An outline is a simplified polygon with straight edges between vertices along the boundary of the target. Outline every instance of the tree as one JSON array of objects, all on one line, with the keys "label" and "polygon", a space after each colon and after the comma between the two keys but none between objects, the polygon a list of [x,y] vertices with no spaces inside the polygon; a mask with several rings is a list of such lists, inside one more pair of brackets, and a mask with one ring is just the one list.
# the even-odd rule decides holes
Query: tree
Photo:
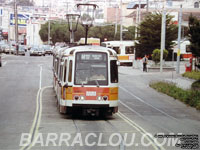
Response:
[{"label": "tree", "polygon": [[[62,42],[69,43],[70,41],[70,34],[68,29],[68,25],[65,21],[64,23],[62,22],[50,22],[50,34],[52,43],[55,44],[57,42]],[[42,41],[44,42],[48,41],[48,22],[42,25],[40,30],[39,33],[40,36]],[[77,32],[74,33],[75,37],[74,36],[75,41],[81,40],[80,39],[80,38],[85,36],[83,27],[80,25],[78,25]]]},{"label": "tree", "polygon": [[[158,64],[159,61],[160,63],[160,52],[161,54],[160,49],[155,49],[154,51],[153,49],[152,60],[156,63],[154,64]],[[163,59],[165,60],[166,59],[168,55],[168,51],[166,50],[164,50],[163,53]]]},{"label": "tree", "polygon": [[[113,25],[109,25],[105,26],[97,26],[90,28],[89,32],[89,36],[87,37],[91,37],[100,38],[101,42],[105,41],[104,40],[104,38],[107,38],[108,41],[116,40],[120,40],[120,28],[119,24],[117,27],[117,31],[118,31],[115,36],[115,26]],[[126,29],[129,31],[125,32],[124,32],[123,36],[123,40],[132,40],[134,39],[135,31],[135,27],[133,26],[131,26]]]},{"label": "tree", "polygon": [[195,17],[192,16],[192,14],[189,18],[189,37],[190,43],[191,41],[190,48],[191,50],[193,55],[197,57],[200,57],[200,20],[199,20]]},{"label": "tree", "polygon": [[126,32],[124,32],[123,40],[134,40],[135,38],[135,26],[130,26],[125,29],[129,30]]},{"label": "tree", "polygon": [[192,53],[197,59],[196,65],[199,69],[200,67],[200,20],[199,20],[195,17],[191,15],[189,18],[189,39],[191,43],[190,46],[190,50],[191,48]]},{"label": "tree", "polygon": [[[161,35],[161,28],[162,14],[160,13],[156,13],[154,14],[150,14],[146,16],[143,22],[142,21],[138,29],[140,35],[139,35],[137,44],[136,45],[136,53],[137,57],[143,57],[145,54],[150,55],[151,55],[153,50],[156,49],[160,49]],[[173,41],[177,39],[177,32],[178,30],[177,25],[173,24],[172,18],[173,18],[172,16],[168,15],[166,15],[166,36],[165,47],[168,51],[172,50],[174,43]]]},{"label": "tree", "polygon": [[[120,26],[118,24],[118,31],[116,35],[115,34],[115,26],[113,25],[109,25],[105,26],[95,26],[90,28],[88,33],[88,37],[99,38],[102,43],[106,37],[108,41],[116,40],[118,40],[120,39],[120,35],[119,30],[120,30]],[[57,22],[53,21],[55,22],[51,22],[50,29],[51,36],[51,40],[53,43],[54,44],[57,42],[64,42],[68,43],[69,41],[69,36],[68,25],[67,23],[63,23]],[[43,24],[40,29],[39,34],[43,42],[49,41],[48,40],[48,21],[47,23]],[[85,30],[83,26],[79,24],[78,25],[77,32],[74,33],[74,41],[79,41],[80,39],[85,37]],[[134,39],[135,31],[135,27],[133,26],[131,26],[127,28],[128,31],[124,33],[123,39],[126,40],[132,40]]]},{"label": "tree", "polygon": [[89,29],[89,32],[88,37],[100,38],[100,41],[103,42],[106,37],[108,41],[115,40],[119,40],[119,33],[117,33],[116,37],[115,34],[115,26],[113,25],[108,25],[106,26],[95,26]]}]

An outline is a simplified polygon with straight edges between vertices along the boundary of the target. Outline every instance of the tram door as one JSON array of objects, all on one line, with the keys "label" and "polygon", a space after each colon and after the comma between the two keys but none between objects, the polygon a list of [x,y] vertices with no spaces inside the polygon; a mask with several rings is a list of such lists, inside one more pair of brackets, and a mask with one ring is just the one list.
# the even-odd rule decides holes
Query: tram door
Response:
[{"label": "tram door", "polygon": [[59,68],[58,81],[58,100],[62,99],[61,98],[61,93],[62,85],[63,71],[63,67],[64,63],[62,62],[60,62]]}]

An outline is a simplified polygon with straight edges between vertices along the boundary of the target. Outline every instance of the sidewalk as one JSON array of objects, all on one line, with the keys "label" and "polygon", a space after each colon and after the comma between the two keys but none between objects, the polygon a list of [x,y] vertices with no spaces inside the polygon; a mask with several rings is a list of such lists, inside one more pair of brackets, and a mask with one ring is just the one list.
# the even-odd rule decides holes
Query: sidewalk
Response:
[{"label": "sidewalk", "polygon": [[119,67],[119,75],[135,76],[140,76],[144,78],[144,81],[146,78],[149,82],[149,83],[153,81],[163,81],[170,82],[174,83],[179,87],[186,90],[191,88],[192,83],[196,80],[194,80],[191,79],[183,77],[182,76],[181,74],[185,72],[185,69],[184,64],[186,63],[182,63],[180,67],[180,74],[177,74],[176,71],[162,72],[163,73],[157,72],[143,72],[141,67],[136,69],[132,67],[128,67],[122,66]]}]

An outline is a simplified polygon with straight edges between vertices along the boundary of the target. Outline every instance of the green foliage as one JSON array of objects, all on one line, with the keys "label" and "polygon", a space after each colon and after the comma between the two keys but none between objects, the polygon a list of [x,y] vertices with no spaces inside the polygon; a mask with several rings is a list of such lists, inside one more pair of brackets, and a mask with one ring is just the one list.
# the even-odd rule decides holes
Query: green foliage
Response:
[{"label": "green foliage", "polygon": [[127,28],[125,28],[129,31],[125,32],[124,33],[123,40],[134,40],[135,38],[135,26],[130,26]]},{"label": "green foliage", "polygon": [[173,97],[173,98],[178,99],[187,104],[193,107],[196,107],[196,109],[200,110],[200,91],[194,90],[184,90],[180,88],[176,87],[176,85],[171,83],[162,82],[159,82],[155,83],[149,84],[151,85],[149,86],[157,90],[158,91],[166,94]]},{"label": "green foliage", "polygon": [[192,84],[192,89],[197,90],[199,90],[200,92],[200,80],[196,81]]},{"label": "green foliage", "polygon": [[[119,30],[120,32],[120,27],[118,24],[118,31],[116,35],[115,34],[115,26],[113,25],[109,25],[105,26],[97,26],[89,28],[88,35],[88,37],[99,38],[100,38],[101,42],[103,42],[106,37],[108,41],[117,40],[121,39],[120,38],[120,35]],[[64,42],[68,43],[69,41],[69,37],[68,24],[66,23],[55,22],[51,22],[50,31],[53,44],[54,44],[57,42]],[[48,21],[47,23],[43,24],[40,31],[39,30],[39,34],[43,42],[49,41],[48,40]],[[80,39],[85,37],[85,29],[79,23],[77,30],[74,34],[75,38],[74,39],[75,41],[79,41]],[[134,39],[135,31],[135,27],[133,26],[131,26],[127,28],[128,31],[124,33],[123,39],[126,40],[132,40]]]},{"label": "green foliage", "polygon": [[[89,31],[89,35],[87,36],[91,37],[100,38],[100,41],[103,42],[105,37],[106,38],[107,38],[108,41],[117,40],[121,39],[120,38],[119,32],[115,35],[115,26],[113,25],[108,25],[106,26],[98,26],[92,27]],[[119,26],[117,27],[118,31],[121,29],[120,28]]]},{"label": "green foliage", "polygon": [[[100,38],[101,42],[103,42],[105,37],[109,41],[116,40],[120,40],[120,27],[118,24],[117,28],[117,32],[115,35],[115,26],[113,25],[108,25],[106,26],[97,26],[90,28],[88,37],[91,37]],[[126,32],[124,32],[123,36],[123,40],[132,40],[134,39],[135,31],[135,27],[133,26],[131,26],[125,29],[129,30]]]},{"label": "green foliage", "polygon": [[192,53],[196,56],[200,57],[200,19],[199,21],[196,17],[190,16],[189,19],[189,39],[191,43],[190,47],[192,51]]},{"label": "green foliage", "polygon": [[[70,36],[69,38],[70,34],[68,29],[68,25],[67,23],[55,22],[51,22],[50,25],[50,30],[51,40],[53,43],[54,45],[57,42],[64,42],[69,43],[70,41]],[[49,41],[48,40],[48,22],[44,24],[43,24],[40,29],[39,34],[43,42]],[[74,36],[75,41],[81,40],[80,39],[80,38],[85,36],[83,27],[80,25],[78,25],[77,30],[77,32],[75,32],[75,38]]]},{"label": "green foliage", "polygon": [[200,72],[198,71],[194,71],[190,72],[186,72],[183,74],[181,75],[184,77],[190,78],[196,80],[200,80]]},{"label": "green foliage", "polygon": [[[199,20],[195,17],[191,15],[189,18],[189,37],[190,43],[191,41],[190,48],[191,50],[193,55],[198,58],[199,56],[200,58],[200,20]],[[200,68],[200,64],[197,64],[197,67]]]},{"label": "green foliage", "polygon": [[[160,63],[160,52],[161,54],[160,49],[155,49],[153,52],[152,56],[152,60],[157,64],[159,61]],[[168,51],[166,50],[164,50],[163,53],[163,59],[166,59],[168,55]]]},{"label": "green foliage", "polygon": [[[145,17],[144,21],[140,23],[139,29],[138,29],[140,34],[138,38],[138,43],[136,44],[137,52],[136,52],[138,57],[142,57],[144,54],[151,55],[153,50],[155,49],[159,49],[160,48],[161,38],[161,29],[162,15],[161,13],[157,13],[155,14],[150,14]],[[172,50],[172,48],[174,44],[174,42],[171,42],[177,39],[178,28],[177,25],[174,25],[172,19],[173,17],[169,15],[166,15],[166,36],[165,47],[168,51]]]}]

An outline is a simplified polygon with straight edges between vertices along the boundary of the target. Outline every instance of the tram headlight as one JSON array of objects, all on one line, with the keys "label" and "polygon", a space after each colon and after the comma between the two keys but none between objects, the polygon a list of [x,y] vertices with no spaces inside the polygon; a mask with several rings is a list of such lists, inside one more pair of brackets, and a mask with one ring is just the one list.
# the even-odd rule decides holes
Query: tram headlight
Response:
[{"label": "tram headlight", "polygon": [[98,95],[97,100],[101,101],[103,99],[101,98],[103,97],[99,96]]},{"label": "tram headlight", "polygon": [[85,100],[85,97],[84,96],[80,96],[80,100]]}]

